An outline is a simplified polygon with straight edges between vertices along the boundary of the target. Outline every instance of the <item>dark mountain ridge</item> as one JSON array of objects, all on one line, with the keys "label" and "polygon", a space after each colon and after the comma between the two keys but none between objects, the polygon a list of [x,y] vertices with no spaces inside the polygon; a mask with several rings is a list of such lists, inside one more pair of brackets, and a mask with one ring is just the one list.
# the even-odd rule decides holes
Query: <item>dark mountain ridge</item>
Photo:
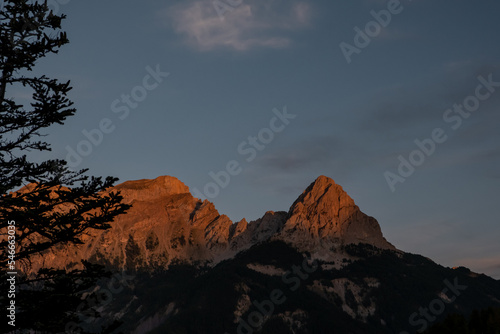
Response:
[{"label": "dark mountain ridge", "polygon": [[132,333],[349,333],[413,333],[424,330],[453,313],[468,315],[474,310],[489,307],[500,307],[500,282],[462,267],[455,269],[443,267],[426,258],[398,250],[385,239],[376,220],[364,214],[342,188],[329,178],[321,176],[304,191],[286,212],[268,212],[260,219],[250,222],[244,219],[235,223],[217,211],[212,203],[194,198],[184,184],[172,177],[160,177],[154,180],[129,181],[114,187],[123,194],[125,202],[133,206],[128,213],[117,218],[110,230],[92,232],[80,247],[62,247],[41,257],[37,265],[71,269],[83,260],[103,264],[113,270],[125,270],[128,279],[115,294],[104,281],[96,291],[109,296],[93,302],[102,314],[101,318],[82,316],[85,328],[99,333],[101,326],[117,321],[121,324],[115,332]]}]

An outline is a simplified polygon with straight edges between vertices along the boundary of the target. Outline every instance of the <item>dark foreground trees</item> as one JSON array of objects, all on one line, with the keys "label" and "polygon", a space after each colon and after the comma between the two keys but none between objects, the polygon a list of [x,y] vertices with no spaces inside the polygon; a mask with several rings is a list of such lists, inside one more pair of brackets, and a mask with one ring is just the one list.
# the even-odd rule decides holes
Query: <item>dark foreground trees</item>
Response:
[{"label": "dark foreground trees", "polygon": [[486,309],[473,311],[471,315],[467,318],[460,314],[454,314],[450,315],[441,323],[433,325],[431,328],[424,332],[424,334],[500,334],[500,308],[488,308]]},{"label": "dark foreground trees", "polygon": [[[36,76],[31,72],[39,59],[58,52],[59,48],[68,43],[67,35],[59,30],[65,15],[54,15],[44,1],[15,0],[3,2],[3,8],[0,12],[0,215],[0,263],[2,275],[0,283],[0,300],[3,311],[14,299],[16,308],[15,326],[7,326],[4,312],[1,326],[2,332],[12,330],[29,330],[54,333],[64,332],[69,321],[78,321],[78,310],[82,291],[92,286],[104,273],[102,269],[85,263],[84,269],[66,271],[46,269],[29,275],[34,257],[59,246],[81,243],[82,236],[91,229],[107,229],[114,217],[125,212],[128,206],[121,203],[121,195],[105,191],[117,180],[111,177],[103,178],[88,177],[85,170],[75,172],[68,169],[64,160],[31,161],[29,155],[31,151],[50,151],[50,145],[42,139],[49,126],[60,125],[76,111],[67,95],[71,88],[69,82],[62,82],[44,75]],[[31,102],[23,104],[14,97],[19,88],[32,90]],[[9,288],[7,278],[16,279],[16,298],[9,298],[6,293]],[[7,271],[16,271],[18,275],[7,275]]]}]

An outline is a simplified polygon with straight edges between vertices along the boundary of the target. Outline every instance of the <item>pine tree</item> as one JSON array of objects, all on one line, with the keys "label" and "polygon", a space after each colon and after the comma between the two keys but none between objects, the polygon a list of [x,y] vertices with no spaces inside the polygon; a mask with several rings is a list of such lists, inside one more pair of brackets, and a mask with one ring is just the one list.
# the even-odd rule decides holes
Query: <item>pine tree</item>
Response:
[{"label": "pine tree", "polygon": [[[93,229],[108,229],[115,216],[125,212],[129,206],[121,203],[122,198],[118,193],[107,191],[116,181],[114,177],[88,177],[87,170],[71,171],[63,160],[32,161],[29,156],[30,151],[51,151],[50,144],[43,140],[49,126],[60,125],[76,112],[69,98],[70,82],[62,82],[44,75],[38,76],[32,74],[38,60],[50,54],[56,54],[61,47],[69,42],[66,33],[61,30],[61,24],[66,15],[57,15],[52,12],[46,2],[22,0],[4,1],[0,14],[0,233],[0,265],[3,273],[14,259],[16,268],[29,272],[34,257],[57,247],[82,243],[82,235]],[[18,303],[31,303],[18,306],[16,329],[33,330],[39,332],[64,332],[66,322],[79,319],[76,308],[80,302],[81,293],[93,285],[99,277],[104,275],[103,269],[84,262],[84,268],[71,271],[46,269],[40,271],[34,276],[19,274],[17,286],[21,291]],[[24,86],[32,91],[31,104],[23,105],[13,97],[12,90]],[[9,240],[8,231],[9,225],[15,225],[16,258],[8,253]],[[5,291],[6,279],[1,277],[0,288]],[[3,292],[0,298],[3,307],[6,297]],[[51,313],[45,308],[52,302]]]}]

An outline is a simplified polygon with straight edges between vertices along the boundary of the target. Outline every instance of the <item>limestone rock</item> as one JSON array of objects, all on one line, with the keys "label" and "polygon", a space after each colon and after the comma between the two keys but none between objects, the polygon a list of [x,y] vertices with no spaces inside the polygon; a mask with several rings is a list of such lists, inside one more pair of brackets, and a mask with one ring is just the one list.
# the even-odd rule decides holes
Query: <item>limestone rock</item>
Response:
[{"label": "limestone rock", "polygon": [[156,269],[165,269],[172,263],[178,262],[215,264],[259,243],[275,239],[281,239],[301,250],[313,252],[322,249],[332,249],[332,246],[353,243],[367,243],[384,249],[396,249],[385,240],[376,220],[362,213],[345,191],[330,178],[321,176],[313,182],[293,204],[288,212],[278,212],[268,211],[262,218],[248,223],[245,219],[235,224],[227,216],[219,214],[212,202],[195,199],[189,192],[189,188],[176,178],[168,176],[162,176],[152,180],[128,181],[118,185],[108,191],[119,190],[124,198],[124,202],[133,205],[127,213],[117,217],[109,230],[91,231],[85,239],[83,245],[60,248],[47,253],[36,261],[34,270],[42,266],[52,266],[58,268],[75,266],[83,259],[99,263],[132,269],[145,268]]},{"label": "limestone rock", "polygon": [[282,240],[291,241],[305,250],[316,245],[363,243],[371,244],[377,247],[385,249],[395,249],[383,236],[379,224],[375,219],[364,214],[345,191],[331,179],[325,176],[320,176],[302,193],[289,210],[289,216],[280,235]]}]

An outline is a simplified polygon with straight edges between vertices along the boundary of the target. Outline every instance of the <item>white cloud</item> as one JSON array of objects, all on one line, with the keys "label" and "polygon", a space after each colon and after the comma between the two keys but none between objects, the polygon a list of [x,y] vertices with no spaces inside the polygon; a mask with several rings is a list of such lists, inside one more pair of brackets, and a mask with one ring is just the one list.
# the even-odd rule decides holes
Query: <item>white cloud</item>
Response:
[{"label": "white cloud", "polygon": [[225,12],[223,17],[219,17],[212,0],[197,0],[184,3],[178,6],[170,7],[167,11],[167,17],[173,22],[174,30],[185,38],[186,43],[202,51],[207,51],[219,48],[226,48],[243,51],[258,47],[275,48],[284,48],[291,45],[292,41],[290,36],[291,32],[302,29],[308,25],[311,17],[311,10],[309,4],[302,2],[293,2],[284,0],[270,1],[263,4],[257,4],[253,2],[242,2],[239,6],[233,7]]}]

